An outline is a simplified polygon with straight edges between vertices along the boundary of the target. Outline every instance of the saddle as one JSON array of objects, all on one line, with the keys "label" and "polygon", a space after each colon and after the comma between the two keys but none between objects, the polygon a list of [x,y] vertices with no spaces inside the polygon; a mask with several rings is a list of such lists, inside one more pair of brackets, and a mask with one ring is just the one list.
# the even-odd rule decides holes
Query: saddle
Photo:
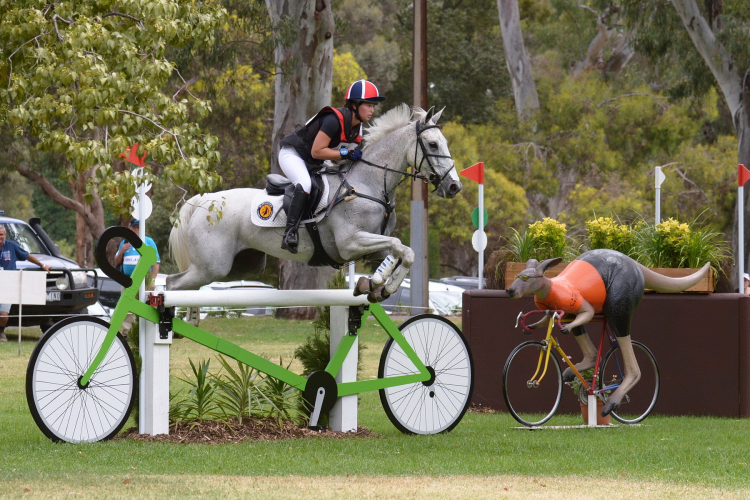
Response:
[{"label": "saddle", "polygon": [[[302,215],[303,222],[314,244],[314,253],[307,265],[314,267],[320,267],[329,266],[339,270],[342,264],[332,259],[324,249],[315,219],[321,212],[314,213],[315,208],[319,206],[324,190],[324,182],[322,178],[321,169],[310,171],[311,183],[311,191]],[[269,195],[276,196],[283,195],[283,212],[288,212],[295,186],[288,178],[278,174],[268,174],[266,190]]]}]

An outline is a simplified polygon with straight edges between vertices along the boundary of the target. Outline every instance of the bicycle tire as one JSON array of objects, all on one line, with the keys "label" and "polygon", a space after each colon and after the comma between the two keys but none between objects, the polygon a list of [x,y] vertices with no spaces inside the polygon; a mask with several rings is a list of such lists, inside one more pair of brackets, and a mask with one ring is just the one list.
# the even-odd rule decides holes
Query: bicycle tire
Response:
[{"label": "bicycle tire", "polygon": [[[433,434],[450,431],[460,422],[468,408],[473,390],[474,376],[471,352],[460,330],[445,318],[431,314],[422,314],[411,318],[399,325],[399,329],[419,358],[435,376],[430,381],[401,385],[380,390],[380,399],[386,414],[395,427],[405,434]],[[420,373],[394,340],[390,337],[383,348],[377,377],[383,378]]]},{"label": "bicycle tire", "polygon": [[[660,388],[660,378],[658,366],[652,352],[643,344],[637,341],[632,341],[633,348],[641,373],[641,379],[623,398],[621,405],[617,412],[611,412],[612,417],[619,422],[625,424],[633,424],[643,421],[652,411],[657,401]],[[603,360],[597,384],[598,389],[606,387],[605,383],[612,382],[614,376],[622,380],[623,374],[623,367],[621,355],[617,356],[620,351],[619,345],[610,349]]]},{"label": "bicycle tire", "polygon": [[57,323],[44,334],[33,350],[26,373],[26,393],[28,406],[37,425],[46,436],[56,442],[94,442],[110,439],[119,432],[126,422],[132,409],[137,392],[137,380],[133,355],[124,338],[119,334],[85,388],[80,385],[80,380],[99,350],[110,324],[96,317],[71,317]]},{"label": "bicycle tire", "polygon": [[[515,420],[524,425],[530,427],[543,425],[554,416],[561,402],[563,389],[562,373],[560,363],[554,353],[550,353],[547,371],[540,384],[535,387],[528,386],[529,378],[533,376],[539,361],[539,356],[544,348],[544,343],[536,341],[527,341],[517,346],[511,353],[506,361],[503,372],[503,396],[508,410]],[[543,363],[537,376],[541,374]]]}]

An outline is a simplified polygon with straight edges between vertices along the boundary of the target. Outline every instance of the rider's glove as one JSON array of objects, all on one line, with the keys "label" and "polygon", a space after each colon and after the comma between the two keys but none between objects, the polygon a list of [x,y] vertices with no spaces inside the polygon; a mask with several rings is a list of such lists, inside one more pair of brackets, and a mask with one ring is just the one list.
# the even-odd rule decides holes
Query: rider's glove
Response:
[{"label": "rider's glove", "polygon": [[362,155],[361,151],[357,148],[350,150],[345,147],[341,147],[339,151],[342,160],[346,159],[350,160],[355,161],[360,159]]}]

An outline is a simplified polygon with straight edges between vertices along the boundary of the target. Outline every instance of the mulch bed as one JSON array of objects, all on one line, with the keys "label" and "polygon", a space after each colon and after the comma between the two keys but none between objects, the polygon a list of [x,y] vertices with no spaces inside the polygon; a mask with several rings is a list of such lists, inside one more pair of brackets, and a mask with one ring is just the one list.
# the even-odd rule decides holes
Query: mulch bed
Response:
[{"label": "mulch bed", "polygon": [[289,421],[284,421],[281,427],[276,419],[243,419],[242,424],[235,419],[227,421],[214,421],[208,420],[190,423],[183,423],[170,426],[169,434],[152,436],[139,434],[137,428],[133,427],[118,435],[115,439],[132,439],[145,442],[191,443],[214,444],[237,443],[245,441],[269,441],[287,439],[297,439],[318,437],[339,439],[357,437],[379,437],[375,433],[361,426],[354,432],[317,431],[298,426]]},{"label": "mulch bed", "polygon": [[470,413],[498,413],[499,411],[490,407],[481,405],[473,404],[466,410]]}]

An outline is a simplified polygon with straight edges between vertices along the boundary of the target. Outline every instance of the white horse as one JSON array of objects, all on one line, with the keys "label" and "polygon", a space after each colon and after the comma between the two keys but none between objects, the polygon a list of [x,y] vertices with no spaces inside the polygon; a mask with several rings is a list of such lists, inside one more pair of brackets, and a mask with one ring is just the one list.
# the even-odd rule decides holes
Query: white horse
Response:
[{"label": "white horse", "polygon": [[[398,288],[414,261],[414,252],[397,238],[389,236],[396,222],[395,213],[392,213],[395,187],[407,176],[415,176],[433,184],[438,195],[447,198],[453,198],[462,187],[449,152],[447,141],[436,124],[442,111],[434,114],[402,104],[379,117],[365,132],[362,160],[342,166],[346,179],[356,194],[352,193],[331,209],[329,214],[317,224],[323,247],[332,260],[339,264],[358,260],[366,256],[371,260],[385,258],[389,255],[402,264],[386,272],[385,294],[381,285],[370,300],[382,300]],[[285,259],[309,262],[314,252],[314,245],[309,233],[301,228],[298,254],[280,249],[285,227],[260,227],[251,221],[251,205],[256,196],[264,194],[264,190],[246,188],[194,196],[180,210],[179,224],[171,231],[169,241],[172,254],[180,272],[167,278],[167,290],[196,289],[213,281],[243,279],[250,272],[258,272],[264,268],[266,254]],[[328,205],[344,190],[339,176],[334,173],[328,175],[329,190]],[[223,217],[215,223],[210,222],[208,206],[223,206]],[[412,174],[407,173],[409,166],[413,167]]]}]

